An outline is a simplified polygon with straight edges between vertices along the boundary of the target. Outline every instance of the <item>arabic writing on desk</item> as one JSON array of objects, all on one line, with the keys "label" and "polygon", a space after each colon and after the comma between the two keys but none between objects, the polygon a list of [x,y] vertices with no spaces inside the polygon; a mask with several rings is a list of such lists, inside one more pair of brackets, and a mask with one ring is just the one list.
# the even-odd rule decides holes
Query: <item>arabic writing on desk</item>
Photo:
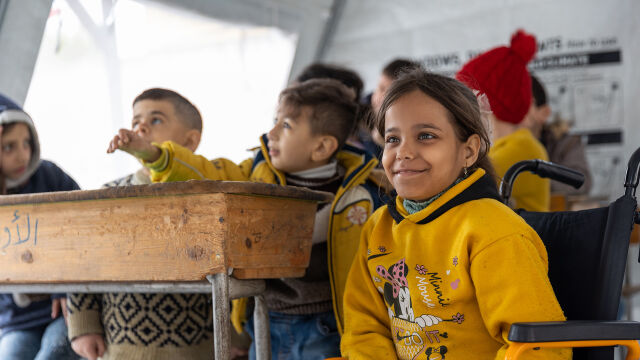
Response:
[{"label": "arabic writing on desk", "polygon": [[[10,225],[4,227],[3,231],[0,231],[0,249],[3,250],[12,245],[18,245],[26,243],[31,239],[32,233],[32,226],[30,218],[30,214],[22,215],[16,209],[13,214],[13,218]],[[37,239],[38,223],[39,219],[36,218],[34,223],[33,240],[33,245],[37,245]],[[26,232],[26,237],[22,238]],[[15,236],[11,236],[13,232]],[[6,237],[6,241],[2,238]],[[15,225],[15,230],[13,226],[13,225]]]}]

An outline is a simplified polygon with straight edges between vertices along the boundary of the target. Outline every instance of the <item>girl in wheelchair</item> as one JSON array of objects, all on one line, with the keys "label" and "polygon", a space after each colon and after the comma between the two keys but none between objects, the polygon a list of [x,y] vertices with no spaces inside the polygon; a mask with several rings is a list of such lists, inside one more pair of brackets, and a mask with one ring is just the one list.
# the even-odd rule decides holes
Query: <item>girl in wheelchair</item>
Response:
[{"label": "girl in wheelchair", "polygon": [[[515,322],[544,321],[561,321],[565,319],[547,276],[547,252],[537,233],[509,208],[501,203],[496,188],[495,176],[486,154],[491,143],[481,120],[478,103],[472,91],[456,80],[417,69],[398,79],[387,93],[379,113],[378,130],[385,140],[382,162],[387,176],[397,192],[397,196],[375,212],[364,227],[359,249],[349,274],[344,301],[345,329],[341,344],[342,356],[352,359],[501,359],[509,345],[507,338],[510,325]],[[528,359],[570,359],[570,350],[549,349],[530,352]]]}]

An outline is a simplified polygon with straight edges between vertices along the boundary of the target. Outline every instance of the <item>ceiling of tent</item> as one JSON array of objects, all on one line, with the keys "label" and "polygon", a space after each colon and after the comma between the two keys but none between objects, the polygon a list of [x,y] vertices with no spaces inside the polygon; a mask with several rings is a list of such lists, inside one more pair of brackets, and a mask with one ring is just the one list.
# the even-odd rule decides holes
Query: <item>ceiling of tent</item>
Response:
[{"label": "ceiling of tent", "polygon": [[[179,8],[228,22],[273,27],[297,34],[298,38],[297,47],[290,74],[296,74],[302,67],[315,60],[321,58],[326,49],[327,40],[335,27],[334,14],[342,8],[344,0],[307,0],[303,1],[285,0],[239,0],[229,1],[215,0],[152,0],[158,3]],[[52,0],[41,0],[19,1],[0,0],[0,48],[3,54],[11,54],[0,58],[0,90],[20,102],[24,102],[37,57],[43,30],[50,11]]]}]

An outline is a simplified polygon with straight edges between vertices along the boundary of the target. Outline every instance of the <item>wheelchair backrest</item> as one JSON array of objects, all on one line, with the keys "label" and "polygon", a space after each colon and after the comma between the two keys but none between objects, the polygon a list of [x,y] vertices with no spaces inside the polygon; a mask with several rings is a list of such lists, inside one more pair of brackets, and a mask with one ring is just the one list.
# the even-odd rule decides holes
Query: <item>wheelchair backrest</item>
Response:
[{"label": "wheelchair backrest", "polygon": [[547,249],[549,260],[549,277],[559,302],[568,320],[616,320],[618,310],[636,204],[635,199],[625,195],[607,207],[588,210],[544,213],[536,212],[518,211],[528,224],[537,231]]}]

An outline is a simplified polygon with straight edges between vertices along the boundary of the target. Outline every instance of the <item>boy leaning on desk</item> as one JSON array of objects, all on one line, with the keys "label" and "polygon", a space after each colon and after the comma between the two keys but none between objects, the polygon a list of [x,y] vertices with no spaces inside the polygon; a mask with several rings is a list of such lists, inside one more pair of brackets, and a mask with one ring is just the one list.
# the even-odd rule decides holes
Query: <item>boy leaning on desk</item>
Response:
[{"label": "boy leaning on desk", "polygon": [[[362,226],[374,210],[380,205],[380,182],[372,171],[379,162],[372,155],[345,143],[359,119],[367,114],[357,102],[354,93],[337,81],[328,79],[315,79],[292,85],[281,92],[274,127],[260,138],[261,145],[254,158],[246,160],[238,165],[224,158],[211,160],[193,153],[193,149],[183,146],[175,141],[153,142],[134,131],[121,130],[111,143],[108,151],[122,150],[134,155],[149,169],[153,182],[182,181],[192,179],[202,179],[261,182],[296,186],[335,193],[335,200],[330,204],[320,205],[317,209],[310,263],[304,277],[296,279],[267,279],[267,287],[264,295],[269,312],[269,320],[273,358],[304,359],[338,356],[343,309],[342,300],[347,275],[354,255],[357,250]],[[237,331],[245,330],[253,336],[253,320],[246,321],[246,300],[242,299],[233,303],[232,320]],[[255,346],[251,345],[249,357],[255,360]]]}]

